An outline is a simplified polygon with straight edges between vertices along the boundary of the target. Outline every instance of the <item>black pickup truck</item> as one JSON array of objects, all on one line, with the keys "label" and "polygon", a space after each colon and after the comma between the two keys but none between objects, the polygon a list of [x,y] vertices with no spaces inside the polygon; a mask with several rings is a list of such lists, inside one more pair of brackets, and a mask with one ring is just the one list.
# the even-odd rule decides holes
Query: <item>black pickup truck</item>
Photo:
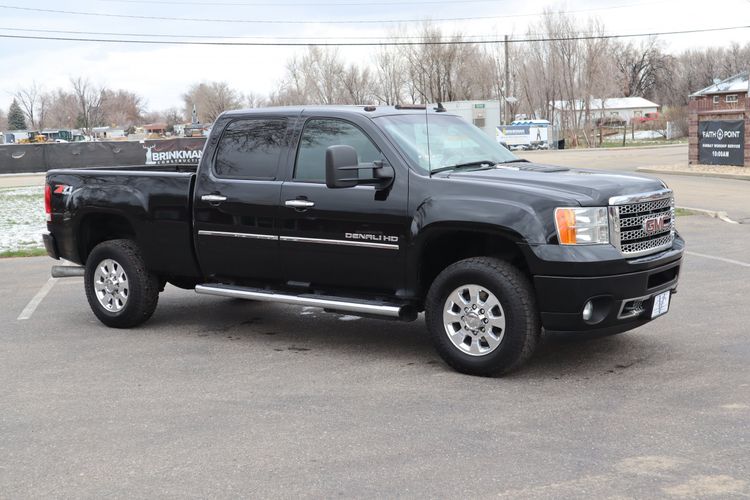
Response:
[{"label": "black pickup truck", "polygon": [[85,266],[85,292],[94,314],[106,325],[125,329],[148,320],[166,283],[209,295],[321,307],[328,311],[412,321],[424,310],[428,331],[441,357],[459,371],[482,375],[501,374],[519,366],[532,355],[542,331],[616,333],[635,328],[666,312],[676,287],[685,244],[675,230],[673,194],[661,181],[641,176],[540,165],[521,160],[473,126],[439,108],[361,107],[289,107],[227,112],[217,118],[198,166],[149,166],[49,171],[46,182],[48,233],[44,237],[48,255]]}]

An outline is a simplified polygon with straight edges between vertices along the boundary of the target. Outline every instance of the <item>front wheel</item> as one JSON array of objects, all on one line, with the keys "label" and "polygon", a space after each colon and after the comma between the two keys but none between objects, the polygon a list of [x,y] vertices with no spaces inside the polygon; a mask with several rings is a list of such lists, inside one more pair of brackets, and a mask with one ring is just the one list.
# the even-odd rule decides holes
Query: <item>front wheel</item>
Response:
[{"label": "front wheel", "polygon": [[425,304],[427,326],[434,345],[441,356],[449,365],[461,372],[474,375],[488,376],[506,373],[519,367],[532,356],[540,337],[541,328],[533,291],[530,281],[519,269],[507,262],[489,257],[468,258],[454,263],[441,272],[430,287]]},{"label": "front wheel", "polygon": [[102,242],[94,248],[87,259],[84,280],[87,299],[92,310],[99,320],[107,326],[117,328],[129,328],[139,325],[151,317],[157,305],[160,285],[158,278],[147,270],[139,249],[133,241],[121,239]]}]

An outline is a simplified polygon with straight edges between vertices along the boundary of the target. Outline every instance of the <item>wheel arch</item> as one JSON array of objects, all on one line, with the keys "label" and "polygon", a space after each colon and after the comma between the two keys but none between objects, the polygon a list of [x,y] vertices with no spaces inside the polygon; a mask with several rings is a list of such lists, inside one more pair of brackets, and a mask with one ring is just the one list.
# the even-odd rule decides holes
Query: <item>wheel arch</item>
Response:
[{"label": "wheel arch", "polygon": [[436,223],[425,228],[413,249],[410,269],[413,269],[410,278],[419,297],[425,297],[433,281],[442,270],[454,263],[467,258],[485,256],[499,258],[510,262],[526,274],[529,274],[526,258],[522,249],[527,245],[520,234],[510,229],[488,224],[459,222],[453,223]]},{"label": "wheel arch", "polygon": [[120,213],[100,212],[93,212],[82,215],[77,231],[77,239],[79,257],[82,263],[86,263],[89,255],[95,246],[103,242],[116,239],[124,239],[137,240],[137,235],[134,224],[126,217]]}]

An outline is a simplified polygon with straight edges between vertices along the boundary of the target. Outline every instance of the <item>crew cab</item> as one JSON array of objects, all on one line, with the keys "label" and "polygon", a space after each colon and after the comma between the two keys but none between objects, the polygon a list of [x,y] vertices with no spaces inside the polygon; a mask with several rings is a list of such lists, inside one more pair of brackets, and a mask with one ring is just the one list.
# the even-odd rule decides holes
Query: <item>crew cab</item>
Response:
[{"label": "crew cab", "polygon": [[666,313],[677,284],[685,243],[675,229],[673,193],[658,179],[634,175],[542,165],[521,160],[465,121],[438,108],[354,106],[350,107],[285,107],[226,112],[216,120],[198,165],[152,166],[51,170],[46,179],[47,234],[43,236],[49,256],[79,264],[91,310],[104,325],[119,328],[137,327],[152,315],[166,283],[210,295],[311,306],[368,317],[413,321],[423,311],[431,340],[445,361],[460,372],[481,375],[501,374],[518,367],[532,355],[542,331],[616,333],[634,329]]}]

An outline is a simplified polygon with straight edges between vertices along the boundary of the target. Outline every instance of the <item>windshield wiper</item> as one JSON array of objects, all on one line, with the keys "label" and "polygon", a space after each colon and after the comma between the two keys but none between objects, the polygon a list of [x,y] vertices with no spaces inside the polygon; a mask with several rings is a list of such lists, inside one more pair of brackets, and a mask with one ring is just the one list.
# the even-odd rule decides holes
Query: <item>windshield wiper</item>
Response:
[{"label": "windshield wiper", "polygon": [[499,163],[493,160],[479,160],[481,161],[476,161],[458,164],[447,166],[440,167],[431,171],[430,174],[438,173],[445,171],[480,166],[493,166]]},{"label": "windshield wiper", "polygon": [[500,162],[497,163],[501,164],[514,163],[525,162],[529,162],[529,160],[520,158],[516,158],[516,159],[509,160]]}]

